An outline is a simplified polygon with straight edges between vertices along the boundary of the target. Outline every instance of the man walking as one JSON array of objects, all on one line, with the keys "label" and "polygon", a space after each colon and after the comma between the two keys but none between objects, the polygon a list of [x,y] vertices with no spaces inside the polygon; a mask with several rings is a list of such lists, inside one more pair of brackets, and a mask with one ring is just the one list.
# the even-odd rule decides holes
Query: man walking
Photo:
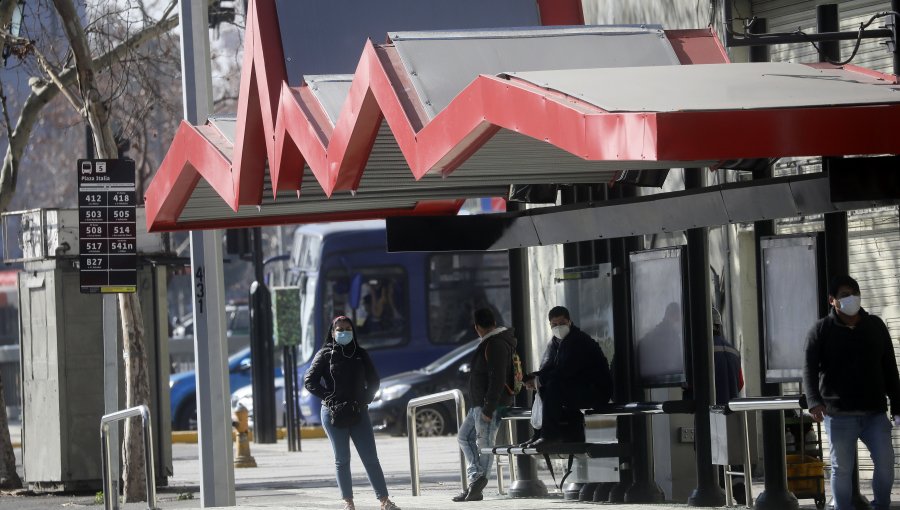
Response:
[{"label": "man walking", "polygon": [[512,330],[497,325],[494,315],[489,308],[481,308],[474,312],[474,328],[481,340],[470,362],[469,398],[473,406],[469,411],[458,431],[458,441],[467,463],[468,489],[453,498],[454,502],[469,501],[479,501],[483,499],[482,491],[487,484],[493,455],[480,453],[481,449],[493,447],[500,420],[499,408],[511,405],[513,396],[507,391],[506,387],[517,342]]},{"label": "man walking", "polygon": [[807,336],[803,382],[810,413],[815,421],[824,421],[831,442],[832,486],[835,510],[853,510],[851,483],[857,440],[862,440],[870,452],[874,465],[872,484],[874,497],[872,509],[888,510],[894,477],[891,423],[887,416],[886,396],[890,399],[891,413],[896,424],[900,418],[900,381],[891,339],[883,320],[861,309],[861,295],[858,283],[851,276],[843,275],[831,279],[828,289],[831,312],[812,327]]}]

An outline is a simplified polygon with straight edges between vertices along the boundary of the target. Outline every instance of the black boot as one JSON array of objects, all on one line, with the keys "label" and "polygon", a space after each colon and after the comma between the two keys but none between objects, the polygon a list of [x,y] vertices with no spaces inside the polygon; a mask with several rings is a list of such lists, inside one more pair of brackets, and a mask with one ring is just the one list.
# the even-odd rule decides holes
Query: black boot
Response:
[{"label": "black boot", "polygon": [[483,498],[482,490],[487,486],[488,481],[485,475],[481,475],[480,477],[473,481],[470,485],[465,501],[481,501]]}]

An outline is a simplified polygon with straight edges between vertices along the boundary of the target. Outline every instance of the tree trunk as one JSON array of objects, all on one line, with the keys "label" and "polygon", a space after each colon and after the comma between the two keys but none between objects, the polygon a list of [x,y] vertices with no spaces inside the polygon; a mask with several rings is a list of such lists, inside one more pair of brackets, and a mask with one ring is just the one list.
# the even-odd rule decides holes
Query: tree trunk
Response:
[{"label": "tree trunk", "polygon": [[[108,113],[95,82],[94,66],[86,36],[74,6],[71,0],[54,0],[54,4],[59,15],[72,50],[85,114],[93,132],[97,154],[100,159],[118,159],[118,151],[110,125]],[[140,302],[136,294],[119,294],[118,298],[125,359],[126,406],[149,405],[149,386],[142,312]],[[135,424],[136,419],[129,419],[125,424],[123,490],[126,502],[146,500],[147,489],[145,480],[143,444],[140,435],[141,428]]]},{"label": "tree trunk", "polygon": [[[119,309],[124,342],[126,346],[125,372],[126,388],[126,406],[130,408],[140,405],[149,405],[149,378],[147,357],[145,349],[143,320],[141,304],[136,294],[118,294]],[[145,465],[145,455],[142,430],[138,418],[131,418],[126,421],[125,428],[123,487],[126,502],[143,501],[147,496]]]},{"label": "tree trunk", "polygon": [[22,487],[22,482],[16,470],[16,462],[8,426],[8,419],[6,411],[5,399],[3,393],[3,386],[2,377],[0,377],[0,489],[16,489]]}]

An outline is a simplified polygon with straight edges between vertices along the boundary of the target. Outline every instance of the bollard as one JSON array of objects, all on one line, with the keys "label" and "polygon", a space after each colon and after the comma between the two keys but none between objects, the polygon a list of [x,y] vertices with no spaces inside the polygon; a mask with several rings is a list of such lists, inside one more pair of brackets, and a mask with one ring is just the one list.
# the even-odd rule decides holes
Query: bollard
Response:
[{"label": "bollard", "polygon": [[238,404],[234,411],[235,421],[237,453],[234,462],[234,468],[240,468],[257,467],[256,462],[250,451],[249,430],[248,422],[249,412],[242,404]]}]

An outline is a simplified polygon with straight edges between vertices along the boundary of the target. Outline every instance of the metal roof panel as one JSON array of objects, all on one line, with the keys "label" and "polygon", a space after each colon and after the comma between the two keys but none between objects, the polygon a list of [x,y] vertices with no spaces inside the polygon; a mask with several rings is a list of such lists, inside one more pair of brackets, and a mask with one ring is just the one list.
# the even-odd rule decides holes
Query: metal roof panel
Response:
[{"label": "metal roof panel", "polygon": [[654,67],[632,67],[613,69],[579,69],[514,72],[509,75],[540,87],[551,89],[582,100],[610,112],[661,112],[733,110],[900,103],[900,86],[863,74],[837,69],[822,69],[794,63],[744,63]]},{"label": "metal roof panel", "polygon": [[421,101],[432,117],[439,112],[470,83],[480,74],[495,75],[511,71],[528,71],[553,69],[606,68],[616,67],[678,65],[679,61],[663,30],[657,26],[623,26],[595,27],[537,28],[506,30],[478,30],[443,32],[391,32],[390,36]]}]

